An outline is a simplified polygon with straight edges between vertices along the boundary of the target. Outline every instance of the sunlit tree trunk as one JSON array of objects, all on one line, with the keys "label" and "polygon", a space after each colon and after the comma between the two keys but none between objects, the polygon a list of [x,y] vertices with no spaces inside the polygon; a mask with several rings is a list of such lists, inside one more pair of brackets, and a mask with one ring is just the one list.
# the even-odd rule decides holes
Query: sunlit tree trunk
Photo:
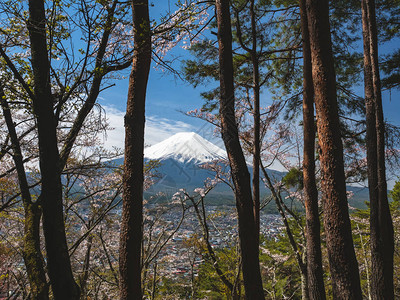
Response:
[{"label": "sunlit tree trunk", "polygon": [[121,226],[120,253],[119,263],[120,279],[120,299],[142,299],[141,278],[141,249],[143,234],[142,226],[143,216],[143,183],[144,179],[143,170],[144,133],[145,119],[145,106],[146,92],[151,60],[151,36],[148,4],[148,0],[132,0],[134,46],[133,63],[129,81],[129,85],[127,107],[125,118],[125,154],[123,184],[123,206]]},{"label": "sunlit tree trunk", "polygon": [[306,218],[306,245],[307,259],[308,295],[310,299],[321,300],[326,298],[323,277],[320,231],[320,224],[318,208],[318,194],[315,176],[315,133],[314,110],[314,92],[312,74],[312,70],[311,53],[305,0],[300,0],[300,6],[301,24],[303,44],[303,125],[304,147],[303,170],[303,176]]},{"label": "sunlit tree trunk", "polygon": [[242,149],[240,144],[237,125],[235,115],[235,104],[233,74],[232,47],[232,39],[229,0],[216,0],[216,5],[218,29],[219,55],[220,77],[220,104],[221,126],[222,137],[226,148],[230,164],[235,190],[236,206],[237,206],[239,225],[239,236],[242,259],[242,266],[245,291],[247,299],[264,299],[264,294],[262,284],[259,262],[259,254],[256,234],[256,225],[254,215],[254,207],[250,182],[250,177]]},{"label": "sunlit tree trunk", "polygon": [[312,73],[317,119],[318,138],[320,150],[321,178],[321,183],[323,199],[324,221],[329,262],[332,279],[332,290],[334,299],[362,299],[358,267],[353,244],[346,192],[343,155],[343,147],[341,139],[336,92],[336,83],[329,20],[329,11],[328,0],[307,0],[306,2],[312,62]]},{"label": "sunlit tree trunk", "polygon": [[371,285],[371,292],[372,299],[394,299],[393,274],[393,261],[394,247],[393,226],[388,201],[385,168],[385,150],[384,125],[378,59],[378,51],[376,21],[375,10],[375,2],[372,0],[361,0],[362,10],[363,35],[364,53],[364,78],[367,133],[366,139],[368,172],[368,179],[370,202],[371,262],[372,260]]},{"label": "sunlit tree trunk", "polygon": [[[300,270],[301,282],[301,294],[302,294],[301,298],[302,300],[306,300],[310,299],[309,294],[308,286],[310,285],[308,283],[307,270],[303,271],[304,270]],[[304,255],[305,260],[306,259],[306,255]]]},{"label": "sunlit tree trunk", "polygon": [[73,277],[66,239],[63,211],[61,177],[59,169],[59,165],[60,159],[57,142],[56,128],[57,124],[53,109],[53,98],[51,93],[50,76],[50,65],[48,55],[45,26],[46,22],[44,5],[44,1],[38,0],[29,0],[29,16],[28,27],[30,39],[31,51],[31,60],[34,84],[34,93],[33,106],[37,122],[39,145],[39,160],[42,182],[40,198],[43,212],[43,227],[45,238],[47,257],[47,265],[52,289],[55,299],[79,299],[79,289]]}]

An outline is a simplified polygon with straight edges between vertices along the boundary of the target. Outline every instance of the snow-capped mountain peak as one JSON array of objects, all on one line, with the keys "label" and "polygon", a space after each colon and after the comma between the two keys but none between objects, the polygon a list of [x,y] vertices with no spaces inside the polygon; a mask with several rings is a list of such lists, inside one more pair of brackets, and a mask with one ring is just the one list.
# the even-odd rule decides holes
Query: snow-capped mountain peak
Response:
[{"label": "snow-capped mountain peak", "polygon": [[191,162],[199,164],[221,159],[227,159],[226,152],[222,149],[202,137],[196,133],[192,132],[182,132],[174,135],[159,143],[144,149],[144,157],[147,159],[154,159],[161,160],[171,158],[179,161],[180,162]]}]

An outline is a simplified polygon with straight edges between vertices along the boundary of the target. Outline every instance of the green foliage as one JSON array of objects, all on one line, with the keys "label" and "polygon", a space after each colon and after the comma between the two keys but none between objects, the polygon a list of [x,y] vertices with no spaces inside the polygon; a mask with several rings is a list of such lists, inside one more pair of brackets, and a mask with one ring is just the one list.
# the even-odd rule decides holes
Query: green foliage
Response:
[{"label": "green foliage", "polygon": [[397,45],[394,45],[393,39],[398,41],[400,35],[400,0],[381,0],[377,2],[377,15],[378,37],[381,43],[385,43],[387,48],[391,49],[380,61],[380,66],[383,72],[382,81],[382,85],[384,88],[393,89],[391,88],[400,89],[400,52]]},{"label": "green foliage", "polygon": [[186,60],[183,66],[183,70],[185,77],[185,79],[195,87],[201,84],[205,84],[212,80],[216,82],[219,78],[218,63],[216,59],[218,56],[218,50],[215,46],[213,41],[207,39],[203,41],[195,44],[189,49],[196,58],[201,56],[201,59],[190,60]]},{"label": "green foliage", "polygon": [[260,261],[262,268],[262,272],[264,287],[268,294],[267,299],[283,299],[292,297],[294,299],[301,299],[301,278],[300,271],[288,238],[286,234],[283,232],[273,239],[262,236],[261,239],[261,246]]},{"label": "green foliage", "polygon": [[[203,253],[204,262],[199,269],[199,275],[197,279],[197,283],[199,291],[198,295],[200,298],[209,297],[208,299],[230,299],[230,292],[226,286],[222,282],[216,272],[212,262],[208,256],[206,252]],[[232,247],[229,248],[219,249],[215,252],[220,266],[224,273],[227,279],[232,283],[234,282],[237,271],[238,255],[236,248]]]},{"label": "green foliage", "polygon": [[395,244],[394,265],[394,271],[395,293],[397,296],[400,292],[400,255],[396,249],[400,249],[400,177],[396,182],[394,188],[389,194],[392,201],[390,205],[394,227],[394,240]]},{"label": "green foliage", "polygon": [[164,276],[160,284],[157,288],[158,295],[157,295],[156,299],[190,299],[191,297],[191,291],[190,286],[183,284],[182,283],[171,278],[165,277]]},{"label": "green foliage", "polygon": [[283,184],[288,188],[295,188],[302,189],[303,187],[303,171],[298,168],[293,168],[289,170],[289,171],[282,180]]},{"label": "green foliage", "polygon": [[386,75],[382,80],[382,85],[387,88],[398,88],[400,84],[400,50],[396,50],[391,54],[386,56],[383,61],[381,65],[382,70],[383,70]]},{"label": "green foliage", "polygon": [[397,180],[392,190],[389,194],[390,197],[393,201],[393,206],[398,207],[400,206],[400,179],[398,180]]}]

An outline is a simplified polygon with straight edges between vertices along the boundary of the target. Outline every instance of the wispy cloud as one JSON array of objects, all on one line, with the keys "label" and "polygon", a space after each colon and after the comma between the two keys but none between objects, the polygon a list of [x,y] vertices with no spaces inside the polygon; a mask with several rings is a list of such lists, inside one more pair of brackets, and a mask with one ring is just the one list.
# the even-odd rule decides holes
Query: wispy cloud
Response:
[{"label": "wispy cloud", "polygon": [[[146,116],[145,141],[146,146],[155,144],[179,132],[188,131],[194,131],[195,129],[193,125],[183,122],[155,116]],[[124,126],[124,118],[125,112],[109,106],[103,106],[106,112],[108,123],[114,130],[109,131],[104,139],[104,146],[107,150],[113,147],[124,148],[124,137],[125,133]]]},{"label": "wispy cloud", "polygon": [[146,145],[153,145],[179,132],[189,131],[193,131],[194,127],[190,124],[180,121],[172,120],[165,118],[161,118],[153,116],[148,116],[146,119],[145,137],[145,141]]}]

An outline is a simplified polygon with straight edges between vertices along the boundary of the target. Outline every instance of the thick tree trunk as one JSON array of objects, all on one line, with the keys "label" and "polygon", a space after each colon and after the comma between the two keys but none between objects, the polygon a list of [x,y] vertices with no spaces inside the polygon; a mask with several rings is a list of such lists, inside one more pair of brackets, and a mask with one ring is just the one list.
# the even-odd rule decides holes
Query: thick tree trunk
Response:
[{"label": "thick tree trunk", "polygon": [[375,2],[372,0],[362,0],[363,43],[364,45],[364,77],[367,132],[367,149],[368,179],[370,199],[370,221],[371,243],[372,277],[371,283],[372,299],[394,299],[393,274],[393,255],[394,251],[393,226],[388,203],[385,168],[385,152],[384,125],[380,81],[378,59],[378,52],[375,7]]},{"label": "thick tree trunk", "polygon": [[251,193],[250,177],[240,143],[238,133],[235,115],[235,107],[232,53],[232,41],[229,0],[216,0],[216,5],[218,29],[219,53],[220,77],[220,108],[222,137],[227,151],[231,169],[232,177],[235,188],[235,194],[239,223],[239,236],[242,259],[242,267],[246,297],[253,300],[264,299],[264,294],[262,284],[259,262],[259,254],[256,233],[256,227],[254,215],[254,207]]},{"label": "thick tree trunk", "polygon": [[144,178],[143,171],[144,131],[145,121],[145,103],[147,84],[151,61],[151,38],[148,3],[148,0],[134,0],[132,4],[134,39],[134,53],[132,69],[129,81],[129,86],[126,115],[125,116],[125,154],[123,184],[123,207],[121,227],[120,254],[119,262],[120,274],[120,299],[142,299],[141,278],[141,258],[143,207],[143,182]]},{"label": "thick tree trunk", "polygon": [[340,132],[336,91],[336,82],[332,51],[331,37],[330,33],[328,0],[306,0],[312,62],[312,72],[317,118],[317,124],[320,152],[320,160],[322,177],[321,181],[323,197],[324,217],[324,222],[329,261],[332,279],[333,299],[362,299],[358,266],[353,245],[346,192],[343,156],[343,149]]},{"label": "thick tree trunk", "polygon": [[318,208],[318,194],[315,176],[315,133],[314,110],[314,92],[312,74],[312,70],[311,53],[305,0],[300,0],[300,5],[301,25],[303,44],[303,125],[304,147],[303,170],[303,176],[306,218],[306,239],[308,290],[310,299],[321,300],[326,299],[324,286],[321,247],[320,232],[320,224]]},{"label": "thick tree trunk", "polygon": [[43,211],[43,226],[46,245],[48,270],[52,289],[55,299],[79,299],[79,289],[74,280],[71,267],[66,238],[63,214],[61,179],[59,169],[59,153],[57,145],[56,128],[56,122],[53,110],[53,100],[51,92],[50,79],[50,66],[48,56],[46,37],[44,1],[38,0],[29,0],[29,15],[28,28],[30,37],[31,49],[31,59],[34,83],[34,93],[33,106],[37,121],[39,144],[40,167],[42,182],[40,199]]},{"label": "thick tree trunk", "polygon": [[23,162],[23,159],[20,144],[10,110],[7,102],[5,98],[4,90],[0,86],[0,99],[4,117],[8,130],[13,150],[13,158],[17,172],[19,184],[21,192],[21,196],[24,208],[24,243],[23,256],[27,272],[30,285],[30,291],[32,299],[43,300],[49,299],[48,291],[49,291],[44,268],[44,260],[41,252],[40,243],[40,227],[41,211],[37,202],[36,203],[32,202],[29,187]]}]

